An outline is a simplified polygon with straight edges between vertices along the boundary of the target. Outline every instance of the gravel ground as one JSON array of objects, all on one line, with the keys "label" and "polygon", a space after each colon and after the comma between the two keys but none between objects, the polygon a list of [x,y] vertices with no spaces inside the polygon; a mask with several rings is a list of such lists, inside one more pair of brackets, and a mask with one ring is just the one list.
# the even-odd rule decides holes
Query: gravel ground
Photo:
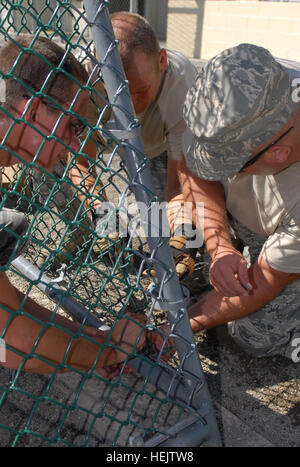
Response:
[{"label": "gravel ground", "polygon": [[[103,380],[100,376],[85,374],[76,371],[66,374],[40,375],[22,373],[16,374],[9,387],[10,370],[0,367],[0,446],[129,446],[132,439],[137,439],[145,432],[152,435],[174,426],[181,418],[186,416],[181,407],[170,402],[169,398],[149,383],[147,379],[136,373],[122,374],[110,381]],[[128,299],[128,292],[124,283],[124,277],[100,261],[92,267],[83,266],[79,268],[80,254],[75,265],[68,265],[64,282],[73,281],[72,295],[91,306],[97,305],[97,297],[101,297],[101,309],[117,313]],[[35,286],[31,286],[29,295],[33,300],[47,308],[67,316]],[[46,237],[55,216],[43,214],[36,223],[35,237],[41,240]],[[18,274],[8,272],[11,282],[23,293],[28,293],[28,282]],[[27,259],[36,260],[39,249],[32,243],[26,252]],[[120,183],[110,184],[112,192],[107,195],[113,200],[122,188]],[[129,267],[129,280],[134,287],[136,279],[136,269]],[[139,278],[145,290],[150,284],[150,278],[143,275]],[[143,305],[145,299],[145,293],[136,291],[135,296]],[[157,312],[155,320],[160,324],[164,316],[163,312]],[[56,278],[58,274],[52,268],[46,271],[52,278]],[[109,322],[112,317],[109,313],[101,313]],[[11,208],[15,202],[11,197]],[[135,249],[139,243],[139,239],[136,240]],[[59,234],[58,223],[55,228]],[[61,233],[65,229],[62,224]],[[21,207],[26,211],[26,206]]]},{"label": "gravel ground", "polygon": [[[21,373],[16,376],[8,391],[0,391],[1,408],[0,413],[0,446],[70,446],[129,446],[132,440],[136,440],[145,432],[152,434],[168,429],[186,415],[181,407],[170,402],[168,398],[138,373],[123,374],[108,381],[96,375],[86,375],[76,371],[66,374],[40,375]],[[35,285],[29,294],[35,301],[52,310],[56,309],[56,305],[47,298]],[[22,292],[26,292],[28,282],[9,272],[10,279]],[[0,387],[8,389],[10,375],[8,369],[0,368]]]},{"label": "gravel ground", "polygon": [[[0,426],[4,425],[10,429],[0,429],[0,446],[63,446],[71,444],[77,446],[129,446],[132,439],[138,438],[146,427],[148,431],[153,423],[157,429],[167,428],[175,424],[182,411],[165,400],[164,396],[149,383],[145,384],[144,378],[135,373],[124,374],[108,382],[96,377],[87,378],[75,372],[49,377],[22,373],[17,379],[14,387],[7,395],[0,412]],[[227,334],[225,326],[205,332],[197,338],[197,344],[205,376],[213,401],[224,446],[263,446],[296,447],[300,446],[300,402],[299,365],[281,357],[254,359],[248,356],[239,349]],[[191,301],[195,301],[198,297],[196,291],[201,281],[201,271],[197,270],[190,281]],[[32,292],[35,299],[45,306],[54,306],[38,289]],[[3,388],[9,383],[9,370],[0,368],[0,384]]]},{"label": "gravel ground", "polygon": [[[67,374],[39,375],[19,373],[9,388],[9,370],[0,367],[0,446],[127,446],[145,431],[150,434],[174,426],[183,414],[181,408],[171,404],[167,398],[144,378],[135,373],[123,374],[108,382],[96,375],[85,375],[75,371]],[[213,401],[224,446],[271,446],[298,447],[300,443],[300,402],[299,365],[281,357],[253,359],[242,352],[228,336],[224,326],[203,333],[196,338],[197,345],[204,373]],[[115,277],[114,282],[106,281],[103,306],[116,308],[126,300],[127,294],[123,281]],[[190,303],[195,302],[201,294],[205,286],[203,279],[203,263],[197,265],[193,276],[184,282],[190,292]],[[92,300],[97,277],[93,277],[96,271],[92,269],[88,276],[77,276],[78,283],[74,283],[75,293],[82,298],[86,294],[86,300]],[[40,304],[53,310],[57,307],[35,285],[31,290],[30,296]],[[11,280],[21,291],[26,292],[28,283],[15,274],[10,274]],[[70,268],[66,277],[71,277],[74,271]],[[144,278],[144,286],[149,285],[149,279]],[[157,321],[162,320],[158,312]]]}]

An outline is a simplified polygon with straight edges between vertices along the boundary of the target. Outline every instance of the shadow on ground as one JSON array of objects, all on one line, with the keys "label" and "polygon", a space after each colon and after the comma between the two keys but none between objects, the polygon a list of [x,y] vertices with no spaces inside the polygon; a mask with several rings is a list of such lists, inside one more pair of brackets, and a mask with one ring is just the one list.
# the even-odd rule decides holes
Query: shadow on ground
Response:
[{"label": "shadow on ground", "polygon": [[299,365],[284,357],[252,358],[239,349],[227,332],[226,325],[206,332],[199,338],[198,347],[203,368],[211,395],[215,404],[218,422],[223,440],[224,446],[262,446],[295,447],[300,446],[300,400]]}]

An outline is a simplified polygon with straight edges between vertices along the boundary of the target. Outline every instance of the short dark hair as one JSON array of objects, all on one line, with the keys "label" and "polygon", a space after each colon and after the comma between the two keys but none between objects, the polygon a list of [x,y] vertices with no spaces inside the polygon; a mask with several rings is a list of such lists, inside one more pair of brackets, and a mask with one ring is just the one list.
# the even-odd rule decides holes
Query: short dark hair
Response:
[{"label": "short dark hair", "polygon": [[85,83],[88,78],[86,70],[70,52],[68,53],[53,41],[45,37],[36,37],[33,35],[25,34],[16,37],[8,43],[4,43],[0,50],[0,73],[5,80],[6,88],[5,102],[1,106],[9,110],[15,102],[21,99],[24,94],[30,94],[42,91],[44,95],[49,96],[63,103],[70,97],[71,91],[70,81],[73,77],[81,83]]},{"label": "short dark hair", "polygon": [[133,49],[143,51],[148,57],[159,57],[160,45],[154,30],[150,23],[143,17],[137,13],[125,12],[118,12],[111,14],[111,20],[116,38],[119,42],[119,47],[120,53],[125,70],[130,64],[131,54]]}]

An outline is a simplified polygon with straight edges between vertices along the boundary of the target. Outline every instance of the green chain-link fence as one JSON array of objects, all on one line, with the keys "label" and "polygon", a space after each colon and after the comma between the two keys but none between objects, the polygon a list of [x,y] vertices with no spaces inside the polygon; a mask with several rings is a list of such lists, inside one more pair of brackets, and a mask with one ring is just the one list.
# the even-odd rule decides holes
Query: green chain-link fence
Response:
[{"label": "green chain-link fence", "polygon": [[[96,361],[87,372],[68,364],[68,348],[60,365],[50,364],[53,372],[47,375],[30,374],[22,370],[31,357],[37,358],[36,349],[47,326],[43,327],[34,345],[17,370],[0,367],[0,446],[97,446],[180,445],[195,446],[207,440],[219,445],[218,434],[197,352],[186,317],[186,297],[179,284],[169,252],[167,235],[160,237],[151,230],[151,215],[155,199],[139,134],[139,125],[134,115],[111,29],[107,8],[108,1],[18,1],[0,0],[2,47],[25,34],[32,34],[29,50],[33,48],[38,37],[46,37],[58,43],[68,54],[73,53],[89,72],[88,81],[84,84],[90,95],[88,115],[85,120],[79,114],[77,126],[84,121],[88,128],[79,136],[81,142],[80,151],[69,151],[50,174],[37,164],[40,148],[32,163],[24,163],[20,157],[12,167],[2,167],[1,209],[12,208],[24,213],[28,224],[26,232],[18,236],[18,244],[9,251],[7,263],[0,268],[24,295],[52,311],[50,326],[60,327],[53,322],[54,316],[62,315],[70,319],[70,313],[83,323],[75,335],[70,333],[71,343],[84,334],[83,325],[107,325],[111,331],[99,352],[98,359],[103,349],[119,348],[110,338],[110,333],[129,310],[133,321],[135,316],[146,315],[146,324],[140,326],[141,332],[131,352],[122,350],[124,357],[117,376],[107,379],[96,371]],[[167,321],[171,323],[176,352],[168,363],[154,349],[148,338],[141,352],[137,347],[141,334],[147,331],[147,336]],[[8,321],[1,328],[1,343],[5,345],[7,334],[15,316],[25,316],[40,324],[39,319],[26,312],[23,299],[17,313],[10,312]],[[33,95],[51,105],[55,104],[42,88]],[[24,50],[21,46],[18,58],[5,78],[12,77]],[[22,257],[18,257],[17,245],[27,241]],[[74,116],[72,106],[67,110],[58,105],[63,114]],[[23,355],[18,349],[8,345],[5,350]],[[8,234],[13,235],[9,227],[2,227]],[[125,372],[129,365],[135,372]],[[9,311],[4,303],[2,311]],[[66,368],[70,373],[59,373]],[[57,138],[52,131],[50,139]],[[171,342],[165,338],[165,347]],[[5,138],[0,148],[5,148]],[[13,125],[20,121],[13,118]]]}]

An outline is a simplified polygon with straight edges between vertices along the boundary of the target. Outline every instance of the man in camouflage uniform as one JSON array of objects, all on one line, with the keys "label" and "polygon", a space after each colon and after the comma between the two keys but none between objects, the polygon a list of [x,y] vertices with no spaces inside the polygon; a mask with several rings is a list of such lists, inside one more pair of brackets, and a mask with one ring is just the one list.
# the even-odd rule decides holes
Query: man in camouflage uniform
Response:
[{"label": "man in camouflage uniform", "polygon": [[[300,308],[299,303],[300,279],[300,98],[296,87],[300,77],[300,64],[291,61],[275,60],[266,49],[249,44],[243,44],[224,51],[210,60],[187,95],[184,110],[184,117],[188,127],[184,135],[185,170],[188,180],[184,193],[186,200],[204,201],[204,237],[207,250],[211,257],[210,281],[214,288],[189,310],[190,321],[194,332],[227,323],[230,336],[247,352],[257,357],[281,354],[291,359],[300,336]],[[249,262],[233,245],[229,228],[229,218],[233,229],[244,246],[249,247]]]}]

